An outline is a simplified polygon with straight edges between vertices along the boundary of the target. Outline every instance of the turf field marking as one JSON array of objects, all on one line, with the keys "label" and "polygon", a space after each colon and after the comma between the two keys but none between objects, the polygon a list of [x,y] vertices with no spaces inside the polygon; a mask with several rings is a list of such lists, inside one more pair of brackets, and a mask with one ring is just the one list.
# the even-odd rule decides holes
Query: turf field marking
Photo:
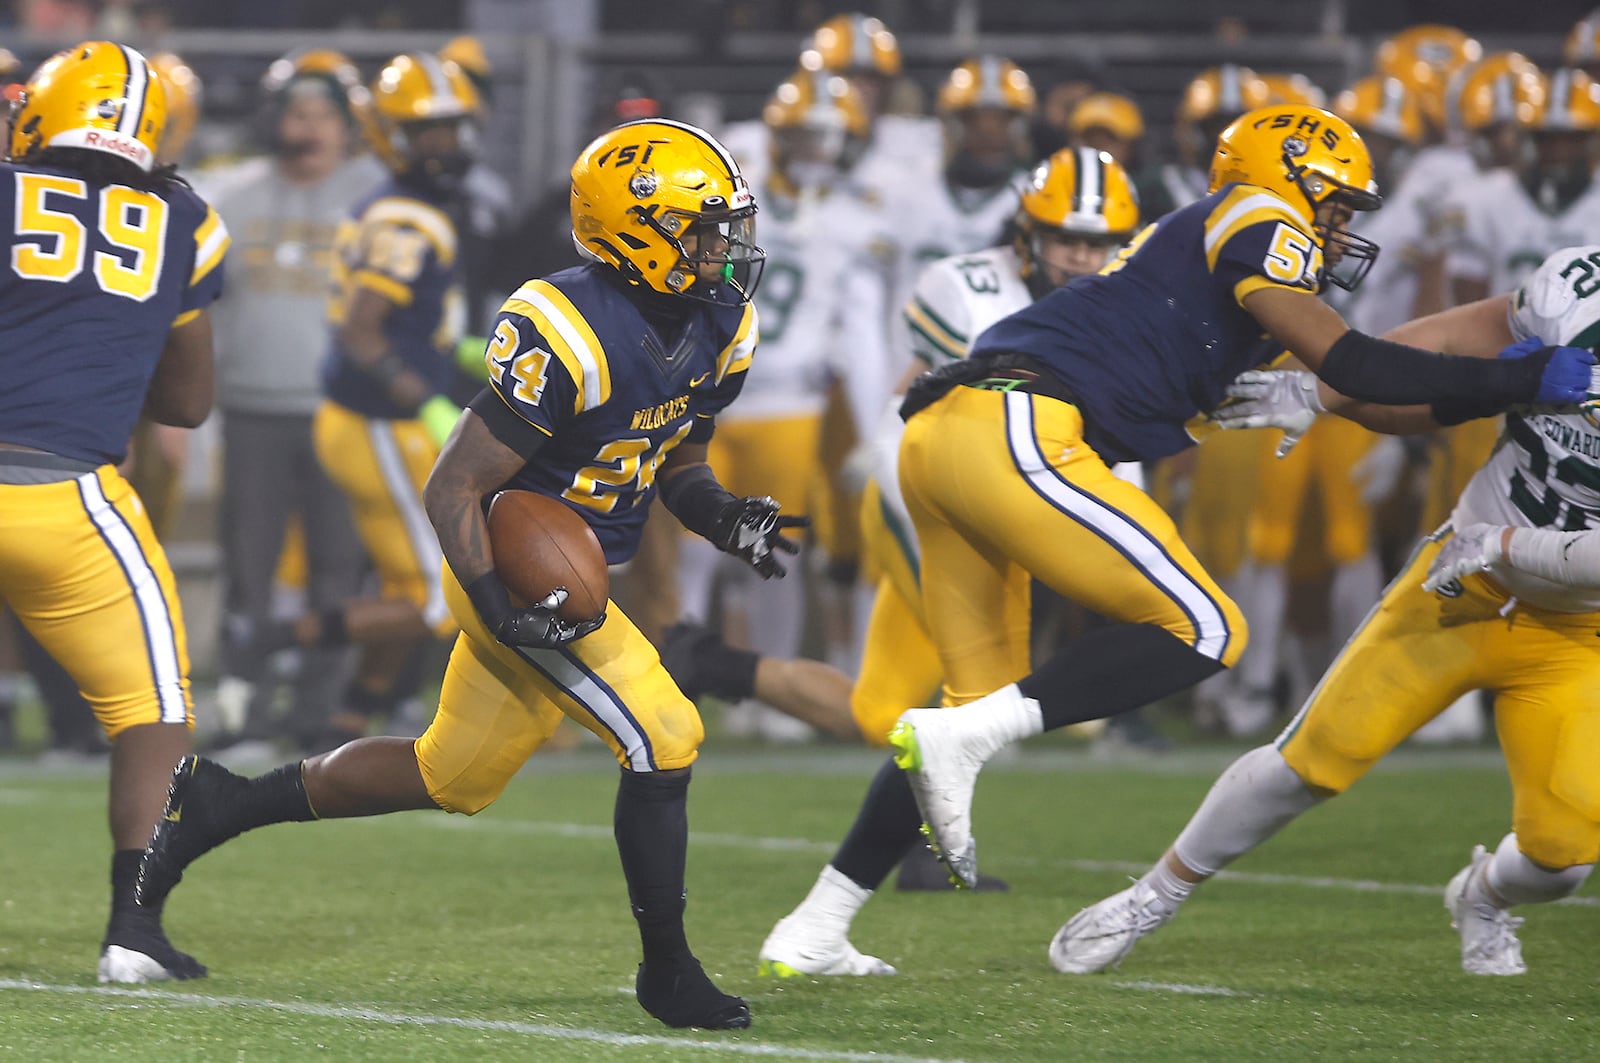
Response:
[{"label": "turf field marking", "polygon": [[[1373,880],[1223,870],[1214,877],[1219,880],[1262,885],[1408,895],[1442,896],[1443,885],[1384,882]],[[611,826],[501,819],[429,818],[406,818],[406,826],[425,824],[440,829],[540,835],[613,841]],[[690,831],[689,840],[693,845],[726,846],[762,851],[779,851],[833,854],[838,844],[804,839]],[[1036,863],[1078,871],[1141,874],[1150,868],[1149,862],[1111,861],[1076,859],[1031,861],[1024,859],[1017,863]],[[1600,897],[1576,896],[1553,902],[1562,906],[1600,907]]]},{"label": "turf field marking", "polygon": [[958,1059],[812,1049],[779,1045],[617,1033],[605,1030],[547,1024],[401,1012],[367,1007],[350,1007],[303,1002],[217,996],[112,987],[51,984],[0,978],[0,990],[133,999],[177,1006],[221,1009],[242,1008],[395,1026],[439,1026],[619,1046],[688,1049],[761,1057],[787,1058],[844,1063],[962,1063]]},{"label": "turf field marking", "polygon": [[1251,993],[1224,987],[1181,983],[1173,983],[1140,980],[1136,981],[1118,981],[1109,984],[1119,988],[1166,992],[1193,995],[1234,997],[1253,997]]}]

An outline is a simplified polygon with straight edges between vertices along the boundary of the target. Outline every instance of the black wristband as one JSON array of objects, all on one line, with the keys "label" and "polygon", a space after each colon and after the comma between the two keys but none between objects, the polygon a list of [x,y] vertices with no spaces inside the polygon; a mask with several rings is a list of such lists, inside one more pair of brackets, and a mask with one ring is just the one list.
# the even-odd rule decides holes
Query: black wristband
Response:
[{"label": "black wristband", "polygon": [[1472,404],[1477,416],[1486,416],[1515,404],[1534,400],[1549,356],[1517,359],[1485,359],[1445,355],[1376,338],[1351,329],[1330,347],[1316,375],[1340,393],[1354,399],[1388,405],[1408,405],[1458,401]]},{"label": "black wristband", "polygon": [[513,609],[508,589],[492,568],[464,588],[475,609],[491,633],[497,633],[506,620],[511,616]]},{"label": "black wristband", "polygon": [[660,489],[661,501],[686,529],[721,546],[718,536],[720,522],[729,505],[738,503],[738,499],[719,484],[711,468],[703,463],[690,467],[663,480]]}]

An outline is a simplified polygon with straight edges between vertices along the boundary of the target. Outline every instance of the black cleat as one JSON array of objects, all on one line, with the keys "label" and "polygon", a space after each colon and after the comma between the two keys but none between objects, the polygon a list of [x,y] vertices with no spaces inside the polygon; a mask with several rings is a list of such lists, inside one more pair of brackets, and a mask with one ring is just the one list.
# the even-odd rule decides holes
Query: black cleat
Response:
[{"label": "black cleat", "polygon": [[669,1027],[718,1030],[750,1028],[752,1022],[750,1009],[742,998],[722,993],[704,972],[698,960],[691,956],[658,964],[641,963],[636,976],[636,996],[643,1009]]},{"label": "black cleat", "polygon": [[163,812],[140,862],[135,895],[139,905],[158,906],[182,878],[184,870],[191,862],[238,831],[226,832],[218,827],[218,797],[245,781],[216,763],[191,754],[180,760],[175,770]]},{"label": "black cleat", "polygon": [[193,957],[176,949],[168,940],[158,922],[151,918],[135,916],[117,916],[107,931],[97,969],[98,981],[102,983],[137,984],[156,981],[197,979],[207,976],[207,968]]},{"label": "black cleat", "polygon": [[[912,849],[900,864],[895,887],[899,891],[926,891],[930,892],[951,891],[958,889],[949,870],[929,848],[919,844]],[[979,872],[975,890],[982,891],[1001,892],[1008,891],[1009,885],[1005,880]]]}]

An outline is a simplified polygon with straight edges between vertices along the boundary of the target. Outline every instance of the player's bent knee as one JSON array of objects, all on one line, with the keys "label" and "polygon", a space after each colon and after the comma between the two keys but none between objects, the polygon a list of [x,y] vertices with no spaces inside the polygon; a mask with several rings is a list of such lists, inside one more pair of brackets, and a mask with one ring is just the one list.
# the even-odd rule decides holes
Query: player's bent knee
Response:
[{"label": "player's bent knee", "polygon": [[115,706],[95,706],[94,714],[108,740],[114,743],[120,735],[132,728],[152,724],[166,723],[186,725],[192,732],[194,725],[192,708],[185,705],[182,718],[178,718],[176,706],[165,711],[151,698],[143,698]]},{"label": "player's bent knee", "polygon": [[1570,887],[1558,896],[1575,891],[1587,877],[1590,869],[1600,858],[1600,827],[1580,832],[1558,829],[1544,829],[1538,824],[1517,823],[1515,832],[1517,847],[1525,857],[1545,871],[1563,876],[1563,883],[1570,879]]},{"label": "player's bent knee", "polygon": [[436,782],[426,764],[418,758],[428,795],[442,810],[452,813],[473,816],[490,806],[503,792],[509,779],[478,777],[460,777],[444,782]]},{"label": "player's bent knee", "polygon": [[1301,731],[1281,747],[1283,759],[1309,789],[1320,797],[1330,797],[1343,793],[1371,768],[1378,758],[1365,759],[1346,756]]}]

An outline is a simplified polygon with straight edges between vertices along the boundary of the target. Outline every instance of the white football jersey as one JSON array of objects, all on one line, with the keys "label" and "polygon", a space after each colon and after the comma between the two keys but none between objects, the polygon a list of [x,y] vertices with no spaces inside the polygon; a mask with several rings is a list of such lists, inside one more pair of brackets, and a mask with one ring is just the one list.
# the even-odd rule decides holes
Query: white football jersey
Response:
[{"label": "white football jersey", "polygon": [[1384,205],[1379,213],[1386,216],[1405,215],[1413,219],[1407,227],[1417,226],[1423,235],[1422,253],[1436,253],[1445,250],[1454,238],[1453,230],[1460,222],[1451,213],[1456,191],[1473,183],[1480,172],[1469,150],[1461,144],[1445,143],[1422,148],[1415,156],[1397,181],[1393,190],[1384,190]]},{"label": "white football jersey", "polygon": [[[1457,529],[1476,523],[1562,530],[1600,527],[1600,429],[1582,414],[1507,413],[1505,430],[1491,456],[1465,487],[1450,520]],[[1587,347],[1600,343],[1600,243],[1566,248],[1548,257],[1512,298],[1509,325],[1518,340],[1537,335],[1549,343]],[[1600,590],[1574,588],[1506,567],[1497,567],[1493,577],[1521,601],[1548,610],[1573,613],[1600,610]]]},{"label": "white football jersey", "polygon": [[738,399],[720,418],[729,422],[820,414],[826,403],[830,375],[840,363],[859,362],[870,366],[886,363],[882,327],[891,255],[882,244],[883,212],[848,184],[820,194],[808,193],[798,198],[776,195],[769,185],[758,191],[757,242],[768,255],[755,298],[761,325],[759,348]]},{"label": "white football jersey", "polygon": [[1425,220],[1418,211],[1393,208],[1387,204],[1379,211],[1356,213],[1350,227],[1353,232],[1376,243],[1380,252],[1370,271],[1353,293],[1330,285],[1325,292],[1326,300],[1338,310],[1350,326],[1369,335],[1378,336],[1412,318],[1418,289],[1417,271],[1426,237]]},{"label": "white football jersey", "polygon": [[1498,169],[1486,172],[1460,190],[1461,228],[1457,242],[1448,251],[1447,267],[1451,276],[1486,281],[1490,292],[1503,292],[1515,289],[1529,278],[1554,250],[1591,242],[1600,232],[1600,181],[1595,182],[1572,204],[1560,213],[1550,214],[1536,205],[1520,180],[1508,170]]}]

